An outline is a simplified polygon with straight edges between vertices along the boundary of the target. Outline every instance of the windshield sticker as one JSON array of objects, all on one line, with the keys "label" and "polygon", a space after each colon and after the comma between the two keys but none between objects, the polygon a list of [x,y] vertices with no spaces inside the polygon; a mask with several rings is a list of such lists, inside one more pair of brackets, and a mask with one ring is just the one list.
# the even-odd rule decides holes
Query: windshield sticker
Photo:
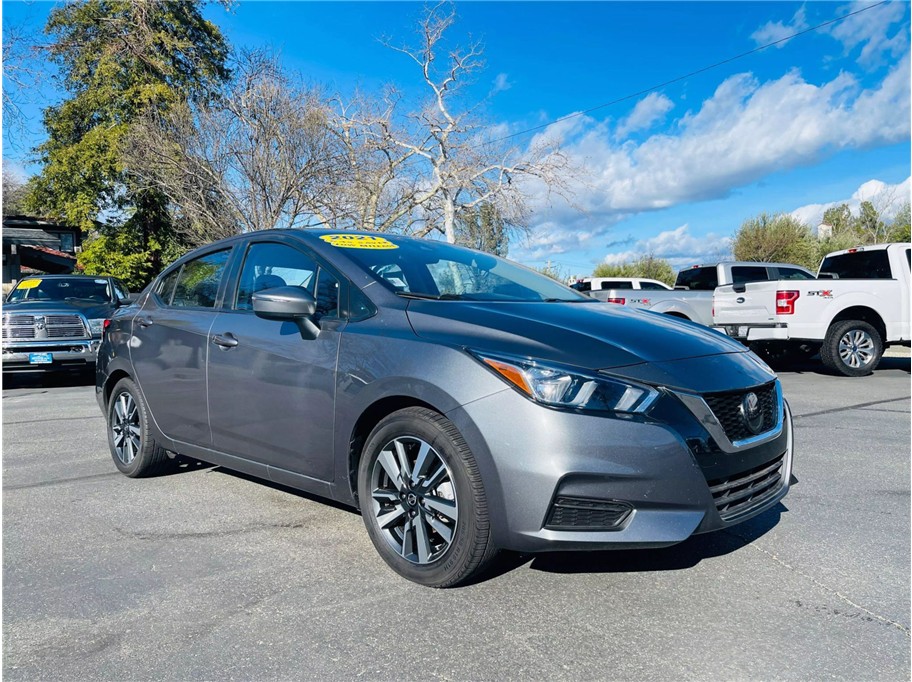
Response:
[{"label": "windshield sticker", "polygon": [[27,279],[20,282],[17,288],[20,289],[31,289],[36,287],[40,285],[42,280],[40,279]]},{"label": "windshield sticker", "polygon": [[377,236],[359,235],[338,234],[334,235],[322,235],[320,239],[338,248],[376,249],[397,249],[397,245],[382,237]]}]

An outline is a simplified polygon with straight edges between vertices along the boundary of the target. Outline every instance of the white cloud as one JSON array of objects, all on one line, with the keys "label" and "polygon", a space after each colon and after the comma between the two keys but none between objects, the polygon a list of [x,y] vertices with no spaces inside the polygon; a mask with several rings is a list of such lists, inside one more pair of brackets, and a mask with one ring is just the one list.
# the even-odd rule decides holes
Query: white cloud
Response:
[{"label": "white cloud", "polygon": [[665,116],[674,106],[673,102],[667,97],[659,93],[651,93],[638,102],[630,114],[619,122],[616,131],[616,139],[622,139],[633,132],[650,129],[655,124],[664,120]]},{"label": "white cloud", "polygon": [[512,83],[509,81],[507,73],[499,73],[492,83],[492,94],[508,90],[512,87]]},{"label": "white cloud", "polygon": [[[798,32],[808,28],[804,5],[796,11],[790,22],[786,23],[780,21],[774,22],[768,22],[753,33],[750,37],[759,45],[765,45],[773,42],[782,40]],[[777,47],[784,47],[789,41],[786,40],[777,44]]]},{"label": "white cloud", "polygon": [[822,221],[823,215],[827,209],[844,204],[848,205],[853,214],[858,214],[861,202],[870,201],[887,220],[892,219],[903,204],[910,201],[910,193],[912,193],[912,176],[903,182],[891,185],[875,179],[863,183],[849,198],[825,203],[809,204],[798,208],[792,211],[791,215],[813,228],[817,227]]},{"label": "white cloud", "polygon": [[[819,85],[805,81],[796,69],[775,80],[760,82],[749,72],[728,77],[696,111],[687,112],[674,123],[673,133],[653,134],[641,142],[617,143],[607,122],[581,116],[554,124],[531,140],[533,146],[545,140],[561,141],[562,150],[581,171],[575,197],[586,217],[569,218],[568,211],[553,207],[539,184],[529,182],[525,188],[533,194],[533,231],[530,241],[538,244],[537,253],[557,253],[577,247],[583,238],[575,230],[593,230],[602,234],[623,216],[703,200],[725,197],[735,188],[755,182],[771,173],[814,163],[841,150],[907,142],[910,135],[910,60],[907,52],[877,86],[863,91],[854,77],[844,72]],[[560,224],[556,235],[542,236]]]},{"label": "white cloud", "polygon": [[[894,58],[902,54],[907,49],[909,42],[908,28],[904,21],[890,36],[891,27],[905,18],[908,2],[888,2],[872,9],[850,17],[833,25],[828,30],[829,34],[844,44],[847,53],[862,45],[857,62],[866,66],[877,66],[886,54]],[[844,15],[870,3],[858,3],[842,7],[837,14]]]},{"label": "white cloud", "polygon": [[685,224],[677,228],[664,231],[653,237],[637,241],[630,249],[620,252],[607,254],[602,261],[609,264],[625,263],[646,255],[652,255],[668,260],[675,269],[695,264],[723,260],[731,256],[731,237],[718,235],[711,233],[701,237],[696,237],[689,233],[689,226]]}]

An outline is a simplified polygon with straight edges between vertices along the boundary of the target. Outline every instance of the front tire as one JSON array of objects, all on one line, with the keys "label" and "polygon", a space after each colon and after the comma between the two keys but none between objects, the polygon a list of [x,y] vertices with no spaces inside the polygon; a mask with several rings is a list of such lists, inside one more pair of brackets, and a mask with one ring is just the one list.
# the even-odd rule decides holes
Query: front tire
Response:
[{"label": "front tire", "polygon": [[150,417],[147,405],[136,385],[131,379],[123,378],[115,385],[110,395],[107,411],[108,440],[113,460],[118,469],[127,476],[132,478],[153,476],[162,473],[167,467],[170,461],[165,450],[158,445],[152,436],[150,429]]},{"label": "front tire", "polygon": [[481,570],[497,551],[490,538],[490,525],[485,493],[477,463],[460,433],[448,419],[429,409],[413,407],[398,411],[381,420],[368,438],[359,464],[358,481],[359,506],[369,535],[377,551],[392,569],[404,578],[429,587],[450,587],[466,581]]},{"label": "front tire", "polygon": [[831,324],[821,350],[821,359],[824,365],[832,370],[845,376],[856,377],[868,375],[877,367],[883,355],[883,343],[880,335],[874,327],[866,322],[858,320],[845,320]]}]

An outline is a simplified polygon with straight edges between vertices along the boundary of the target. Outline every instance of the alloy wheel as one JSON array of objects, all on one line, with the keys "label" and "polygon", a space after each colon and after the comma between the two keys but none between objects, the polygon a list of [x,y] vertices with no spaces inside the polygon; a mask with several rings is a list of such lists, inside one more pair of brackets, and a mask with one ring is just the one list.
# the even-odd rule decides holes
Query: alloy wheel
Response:
[{"label": "alloy wheel", "polygon": [[846,365],[854,369],[862,368],[870,363],[875,358],[875,347],[874,340],[866,331],[859,329],[851,329],[840,338],[838,349],[840,357]]},{"label": "alloy wheel", "polygon": [[417,437],[403,436],[392,440],[380,451],[373,465],[370,481],[373,513],[381,534],[393,549],[406,560],[421,565],[432,563],[444,555],[454,539],[458,521],[458,507],[452,473],[443,459],[431,445]]},{"label": "alloy wheel", "polygon": [[135,458],[140,451],[141,443],[141,433],[139,409],[131,394],[127,392],[122,392],[114,399],[111,420],[111,428],[115,453],[120,461],[125,465],[129,465]]}]

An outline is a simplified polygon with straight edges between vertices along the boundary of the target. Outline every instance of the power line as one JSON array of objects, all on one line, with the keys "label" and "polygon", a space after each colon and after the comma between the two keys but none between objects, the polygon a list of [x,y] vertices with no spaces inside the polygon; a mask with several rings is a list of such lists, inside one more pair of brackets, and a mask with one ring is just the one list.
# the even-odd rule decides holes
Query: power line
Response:
[{"label": "power line", "polygon": [[777,40],[696,70],[642,90],[596,106],[558,118],[550,122],[519,131],[487,142],[486,144],[490,144],[503,141],[549,127],[553,124],[585,115],[630,99],[636,98],[740,59],[800,36],[820,29],[888,3],[892,0],[882,0],[874,4],[827,21]]}]

